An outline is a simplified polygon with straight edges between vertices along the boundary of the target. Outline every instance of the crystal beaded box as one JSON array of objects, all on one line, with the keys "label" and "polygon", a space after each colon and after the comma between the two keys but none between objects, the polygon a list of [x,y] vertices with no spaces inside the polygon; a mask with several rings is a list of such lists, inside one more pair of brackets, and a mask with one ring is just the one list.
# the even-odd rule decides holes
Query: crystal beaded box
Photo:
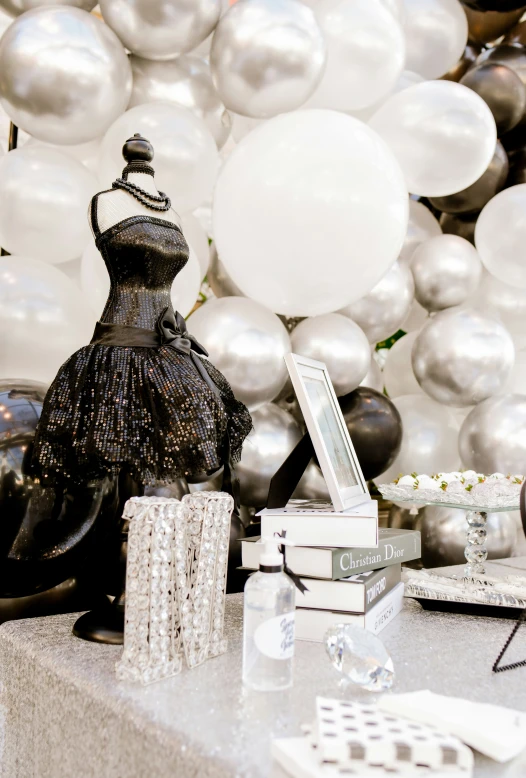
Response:
[{"label": "crystal beaded box", "polygon": [[125,504],[124,515],[129,521],[124,647],[122,656],[116,667],[119,679],[148,683],[175,675],[182,669],[183,651],[189,668],[226,651],[226,642],[223,637],[224,610],[230,524],[233,501],[230,496],[219,492],[199,492],[183,497],[183,501],[160,497],[133,497]]}]

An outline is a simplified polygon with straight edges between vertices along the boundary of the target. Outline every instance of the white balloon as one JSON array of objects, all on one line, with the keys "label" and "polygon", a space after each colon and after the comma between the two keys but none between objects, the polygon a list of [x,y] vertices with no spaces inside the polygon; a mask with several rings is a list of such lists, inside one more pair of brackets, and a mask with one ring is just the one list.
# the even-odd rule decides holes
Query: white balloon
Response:
[{"label": "white balloon", "polygon": [[32,137],[23,145],[29,147],[50,148],[63,153],[75,159],[85,166],[88,170],[96,176],[98,172],[101,138],[78,145],[55,145],[47,143]]},{"label": "white balloon", "polygon": [[526,290],[526,221],[524,217],[526,206],[526,184],[520,184],[504,190],[491,199],[480,213],[475,226],[475,244],[483,263],[489,272],[503,282]]},{"label": "white balloon", "polygon": [[391,92],[404,66],[405,54],[405,41],[402,27],[379,0],[321,0],[314,8],[315,15],[327,41],[327,67],[319,85],[307,103],[308,107],[330,108],[343,111],[359,110],[375,103]]},{"label": "white balloon", "polygon": [[406,67],[430,79],[438,78],[446,73],[457,63],[464,51],[468,36],[468,25],[466,15],[462,6],[458,0],[404,0],[405,15],[404,20],[404,27],[406,39]]},{"label": "white balloon", "polygon": [[430,315],[428,313],[415,299],[412,304],[408,315],[401,328],[408,333],[421,330]]},{"label": "white balloon", "polygon": [[184,236],[197,258],[201,273],[202,279],[206,275],[210,262],[210,253],[208,237],[201,224],[195,216],[187,213],[181,217],[182,228]]},{"label": "white balloon", "polygon": [[53,263],[60,263],[80,256],[90,238],[89,226],[86,215],[90,199],[97,192],[97,180],[81,163],[56,149],[28,146],[16,149],[0,159],[0,245],[12,254],[23,255]]},{"label": "white balloon", "polygon": [[102,143],[99,173],[100,178],[107,186],[120,175],[123,167],[122,147],[127,138],[139,132],[153,144],[155,154],[153,164],[156,171],[156,183],[159,189],[167,193],[176,211],[183,213],[194,210],[205,201],[212,191],[218,168],[218,151],[213,137],[204,122],[187,109],[166,103],[152,103],[134,107],[118,118],[105,135]]},{"label": "white balloon", "polygon": [[507,384],[504,390],[504,394],[519,394],[526,395],[526,351],[520,351],[515,353],[515,362],[513,367]]},{"label": "white balloon", "polygon": [[386,361],[383,370],[383,374],[384,384],[388,394],[391,399],[405,395],[425,394],[424,393],[417,381],[413,371],[411,360],[411,356],[413,345],[419,333],[417,332],[411,332],[396,341],[388,352]]},{"label": "white balloon", "polygon": [[[101,315],[107,300],[110,289],[110,281],[104,261],[92,238],[83,254],[81,262],[81,286],[87,301],[97,317]],[[190,245],[190,254],[188,262],[174,280],[171,290],[171,297],[173,308],[181,313],[185,318],[191,312],[195,305],[201,284],[201,271],[197,257]]]},{"label": "white balloon", "polygon": [[15,377],[48,383],[53,379],[59,367],[72,353],[89,342],[92,336],[95,320],[84,296],[70,279],[57,268],[48,263],[19,256],[0,257],[0,378],[11,378]]},{"label": "white balloon", "polygon": [[489,107],[475,92],[457,83],[446,81],[427,81],[408,88],[390,97],[370,120],[370,126],[383,137],[399,161],[405,176],[408,190],[414,194],[429,196],[441,196],[460,191],[474,183],[485,171],[493,157],[497,138],[495,122]]},{"label": "white balloon", "polygon": [[250,132],[258,126],[266,121],[265,119],[259,119],[245,116],[231,112],[232,122],[232,126],[231,135],[235,142],[238,143]]},{"label": "white balloon", "polygon": [[312,316],[335,311],[368,293],[393,264],[400,250],[407,227],[408,200],[403,177],[395,160],[380,138],[364,124],[355,119],[333,111],[311,110],[285,114],[270,120],[243,139],[225,162],[216,185],[214,201],[214,235],[221,260],[233,281],[245,294],[281,314],[292,316]]},{"label": "white balloon", "polygon": [[495,315],[502,323],[511,335],[517,349],[526,348],[526,290],[501,281],[484,270],[480,285],[469,302],[477,310],[488,315]]},{"label": "white balloon", "polygon": [[65,274],[68,278],[74,282],[76,287],[80,290],[82,289],[81,282],[81,258],[77,258],[61,264],[59,266],[60,271]]},{"label": "white balloon", "polygon": [[402,418],[403,437],[400,451],[392,466],[374,481],[378,483],[388,483],[401,474],[408,474],[414,472],[431,474],[438,472],[444,472],[458,469],[460,458],[458,451],[458,426],[452,411],[422,394],[400,396],[393,401]]},{"label": "white balloon", "polygon": [[402,71],[390,93],[384,96],[379,100],[363,109],[354,111],[347,112],[357,118],[367,123],[370,119],[390,96],[418,83],[425,81],[423,77],[410,71]]},{"label": "white balloon", "polygon": [[361,382],[359,386],[370,388],[382,393],[384,386],[382,370],[373,355],[371,359],[369,371]]},{"label": "white balloon", "polygon": [[415,250],[420,244],[437,235],[442,235],[442,230],[438,221],[428,208],[420,202],[410,199],[409,204],[409,218],[407,230],[403,245],[399,257],[399,261],[406,264],[410,263]]}]

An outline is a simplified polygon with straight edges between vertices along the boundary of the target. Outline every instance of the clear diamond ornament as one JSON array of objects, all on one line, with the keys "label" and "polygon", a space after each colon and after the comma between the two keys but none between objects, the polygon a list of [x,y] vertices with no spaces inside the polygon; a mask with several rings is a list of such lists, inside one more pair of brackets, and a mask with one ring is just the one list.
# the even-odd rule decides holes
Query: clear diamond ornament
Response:
[{"label": "clear diamond ornament", "polygon": [[327,631],[325,637],[326,650],[333,665],[342,675],[345,679],[367,690],[377,692],[384,692],[392,687],[395,675],[392,659],[381,640],[372,633],[358,626],[347,624],[337,624]]}]

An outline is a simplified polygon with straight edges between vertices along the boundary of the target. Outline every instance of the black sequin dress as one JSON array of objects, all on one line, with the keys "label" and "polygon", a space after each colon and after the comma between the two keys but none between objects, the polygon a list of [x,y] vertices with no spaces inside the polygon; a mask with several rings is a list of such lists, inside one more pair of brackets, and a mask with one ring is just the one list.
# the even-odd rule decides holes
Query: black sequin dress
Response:
[{"label": "black sequin dress", "polygon": [[[169,482],[179,477],[214,472],[222,466],[227,450],[234,462],[239,459],[242,443],[251,428],[251,417],[245,406],[235,398],[227,380],[206,358],[200,359],[201,375],[191,355],[159,343],[156,347],[108,345],[93,342],[75,353],[61,367],[47,394],[36,435],[32,467],[43,484],[92,480],[126,469],[135,480],[148,485],[156,481]],[[111,281],[110,293],[101,318],[102,326],[133,333],[154,334],[164,313],[173,314],[170,293],[172,282],[188,261],[189,251],[183,234],[175,224],[161,218],[139,215],[127,218],[101,233],[97,225],[97,195],[92,202],[91,212],[97,245],[105,261]]]}]

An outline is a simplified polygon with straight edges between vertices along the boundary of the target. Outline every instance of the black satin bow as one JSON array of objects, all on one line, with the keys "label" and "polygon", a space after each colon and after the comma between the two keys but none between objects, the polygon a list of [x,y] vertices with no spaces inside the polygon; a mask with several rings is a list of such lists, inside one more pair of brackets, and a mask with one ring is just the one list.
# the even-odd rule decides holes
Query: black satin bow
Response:
[{"label": "black satin bow", "polygon": [[[292,580],[298,590],[303,594],[309,590],[302,581],[300,577],[291,570],[286,561],[286,550],[287,546],[285,544],[281,544],[278,548],[283,557],[284,568],[283,572]],[[286,539],[286,530],[282,530],[281,534],[276,532],[276,536],[283,539]]]},{"label": "black satin bow", "polygon": [[204,347],[188,332],[185,320],[179,312],[174,313],[168,306],[159,317],[156,327],[160,338],[160,344],[171,348],[180,353],[190,356],[195,367],[203,379],[214,393],[218,396],[221,396],[218,388],[211,378],[198,355],[208,357],[208,353]]}]

